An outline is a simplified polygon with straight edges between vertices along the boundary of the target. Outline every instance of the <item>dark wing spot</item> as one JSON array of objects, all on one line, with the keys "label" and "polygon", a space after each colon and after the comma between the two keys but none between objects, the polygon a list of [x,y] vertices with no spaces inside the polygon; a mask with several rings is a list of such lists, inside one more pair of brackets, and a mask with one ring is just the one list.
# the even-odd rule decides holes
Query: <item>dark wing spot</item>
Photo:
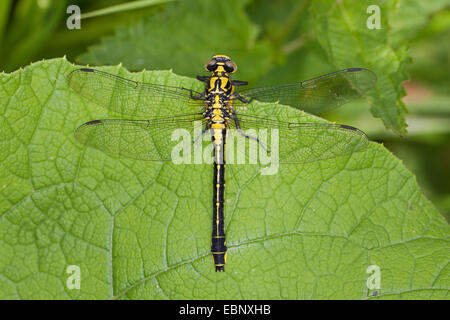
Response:
[{"label": "dark wing spot", "polygon": [[342,124],[338,126],[342,127],[340,128],[350,129],[348,130],[358,131],[358,129],[354,127]]},{"label": "dark wing spot", "polygon": [[360,71],[363,69],[361,68],[349,68],[345,71],[349,72],[353,72]]},{"label": "dark wing spot", "polygon": [[91,120],[93,121],[86,122],[85,125],[94,125],[102,122],[100,121],[102,120]]}]

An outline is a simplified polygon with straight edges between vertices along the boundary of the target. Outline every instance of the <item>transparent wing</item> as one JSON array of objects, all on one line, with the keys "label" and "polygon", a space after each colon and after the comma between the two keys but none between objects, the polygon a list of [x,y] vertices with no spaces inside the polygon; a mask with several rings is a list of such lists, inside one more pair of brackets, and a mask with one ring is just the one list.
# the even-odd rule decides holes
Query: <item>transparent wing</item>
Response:
[{"label": "transparent wing", "polygon": [[107,153],[141,160],[164,161],[172,160],[172,150],[177,145],[186,137],[185,143],[192,145],[195,139],[202,139],[202,131],[204,126],[202,123],[203,118],[201,114],[192,114],[175,117],[157,118],[150,120],[141,120],[107,119],[90,121],[78,127],[75,132],[75,136],[78,141],[83,144],[98,149]]},{"label": "transparent wing", "polygon": [[[240,91],[239,94],[250,101],[254,99],[264,102],[277,102],[312,113],[316,114],[336,108],[344,104],[361,96],[375,85],[376,81],[376,76],[372,71],[361,68],[351,68],[328,74],[309,80],[301,82],[263,87],[252,88]],[[236,104],[241,104],[237,100]]]},{"label": "transparent wing", "polygon": [[[138,82],[127,79],[105,72],[88,68],[83,68],[72,71],[67,77],[69,85],[82,96],[99,105],[109,110],[123,115],[150,118],[157,116],[160,111],[166,114],[172,115],[197,112],[202,105],[202,100],[193,100],[192,97],[198,97],[200,93],[186,88]],[[165,106],[155,111],[154,106]]]},{"label": "transparent wing", "polygon": [[[259,138],[259,143],[252,138],[244,139],[249,143],[252,141],[262,147],[262,150],[266,149],[271,156],[278,156],[280,163],[300,163],[311,162],[344,156],[363,150],[368,146],[369,141],[365,133],[358,129],[347,125],[324,123],[296,123],[280,121],[243,115],[240,115],[238,123],[240,128],[249,136]],[[248,157],[248,149],[246,149],[246,157]],[[236,123],[232,126],[236,129]],[[227,141],[227,147],[231,143]]]},{"label": "transparent wing", "polygon": [[[368,145],[368,140],[365,134],[356,128],[344,125],[323,123],[292,123],[248,116],[240,116],[238,123],[243,132],[249,138],[245,138],[236,131],[227,133],[227,149],[232,148],[243,153],[246,158],[250,158],[248,146],[252,143],[259,145],[261,150],[272,157],[276,155],[281,163],[300,163],[317,161],[344,156],[365,149]],[[195,141],[202,141],[202,149],[211,144],[211,137],[207,134],[203,137],[204,122],[201,114],[148,120],[105,119],[87,122],[76,129],[75,136],[80,143],[98,149],[107,153],[142,160],[165,161],[173,160],[172,151],[183,142],[183,146],[188,146],[188,150],[193,151]],[[237,143],[244,143],[245,147],[241,150]],[[236,125],[232,124],[231,129],[236,129]],[[228,163],[240,163],[231,161]],[[174,132],[178,129],[183,131]]]}]

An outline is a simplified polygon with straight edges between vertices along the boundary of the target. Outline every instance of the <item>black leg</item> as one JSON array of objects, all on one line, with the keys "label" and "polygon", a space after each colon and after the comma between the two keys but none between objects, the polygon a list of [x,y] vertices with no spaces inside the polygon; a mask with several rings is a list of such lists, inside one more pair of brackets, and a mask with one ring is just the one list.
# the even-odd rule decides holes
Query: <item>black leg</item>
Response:
[{"label": "black leg", "polygon": [[248,100],[243,97],[238,93],[234,93],[231,97],[231,99],[236,99],[240,101],[245,104],[246,104],[250,103],[253,99]]},{"label": "black leg", "polygon": [[205,126],[205,129],[202,131],[201,135],[197,136],[194,141],[194,145],[198,140],[199,138],[203,137],[204,134],[209,130],[208,126]]},{"label": "black leg", "polygon": [[233,114],[233,119],[235,123],[237,131],[239,132],[239,134],[248,139],[250,139],[256,141],[257,141],[261,148],[263,148],[268,154],[269,152],[269,151],[266,146],[265,146],[260,142],[258,138],[245,134],[240,127],[239,120],[236,114],[234,112]]},{"label": "black leg", "polygon": [[211,77],[209,76],[203,76],[199,75],[195,78],[197,78],[197,80],[204,82],[209,82]]},{"label": "black leg", "polygon": [[231,84],[235,86],[241,86],[248,85],[248,82],[246,81],[235,80],[231,80]]},{"label": "black leg", "polygon": [[194,92],[190,91],[190,98],[193,100],[204,100],[204,95],[202,94],[196,95],[198,96],[193,95],[193,93]]}]

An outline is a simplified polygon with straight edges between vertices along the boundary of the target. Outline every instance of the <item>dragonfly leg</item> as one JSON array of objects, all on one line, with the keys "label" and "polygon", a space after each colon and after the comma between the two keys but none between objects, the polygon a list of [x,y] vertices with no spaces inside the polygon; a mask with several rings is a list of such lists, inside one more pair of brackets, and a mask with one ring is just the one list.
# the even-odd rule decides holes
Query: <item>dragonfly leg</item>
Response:
[{"label": "dragonfly leg", "polygon": [[245,134],[242,130],[240,126],[238,116],[237,118],[236,114],[233,114],[233,119],[235,123],[236,127],[238,133],[244,137],[252,140],[257,141],[261,148],[262,148],[268,153],[269,151],[265,145],[256,137],[254,137],[250,135]]},{"label": "dragonfly leg", "polygon": [[204,94],[202,93],[198,95],[193,95],[193,93],[194,92],[190,91],[190,98],[193,100],[204,100]]},{"label": "dragonfly leg", "polygon": [[231,98],[234,99],[236,99],[244,103],[245,104],[251,103],[250,102],[254,99],[252,98],[251,98],[248,100],[243,97],[238,93],[234,93]]},{"label": "dragonfly leg", "polygon": [[199,75],[197,76],[196,77],[197,81],[198,80],[206,83],[210,81],[211,77],[209,76],[205,76]]},{"label": "dragonfly leg", "polygon": [[202,132],[201,135],[197,136],[194,141],[195,144],[197,142],[199,138],[203,137],[204,134],[209,130],[208,126],[205,126],[205,128]]},{"label": "dragonfly leg", "polygon": [[248,85],[248,82],[246,81],[235,80],[231,80],[231,84],[235,86],[241,86]]},{"label": "dragonfly leg", "polygon": [[261,148],[263,148],[266,152],[270,152],[269,151],[264,144],[261,143],[258,138],[245,134],[242,130],[243,129],[237,128],[237,130],[239,133],[240,134],[244,137],[248,139],[250,139],[256,141],[257,141]]}]

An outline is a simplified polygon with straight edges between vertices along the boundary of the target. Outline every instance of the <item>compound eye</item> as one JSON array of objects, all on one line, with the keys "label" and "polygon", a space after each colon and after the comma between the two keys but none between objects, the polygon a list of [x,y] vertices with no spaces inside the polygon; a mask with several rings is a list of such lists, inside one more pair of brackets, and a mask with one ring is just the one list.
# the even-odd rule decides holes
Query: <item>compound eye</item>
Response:
[{"label": "compound eye", "polygon": [[215,60],[210,60],[206,62],[204,66],[205,70],[210,71],[208,72],[212,72],[216,70],[217,68],[217,61]]},{"label": "compound eye", "polygon": [[237,68],[237,65],[232,61],[227,61],[224,66],[225,71],[229,73],[233,73],[236,72]]}]

